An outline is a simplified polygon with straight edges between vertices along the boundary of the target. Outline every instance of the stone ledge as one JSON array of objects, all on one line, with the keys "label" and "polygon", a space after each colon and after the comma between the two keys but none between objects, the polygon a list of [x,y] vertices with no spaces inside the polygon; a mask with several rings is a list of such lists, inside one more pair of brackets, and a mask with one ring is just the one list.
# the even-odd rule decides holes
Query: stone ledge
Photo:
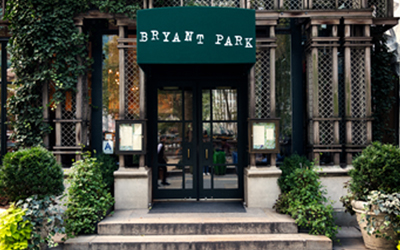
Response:
[{"label": "stone ledge", "polygon": [[135,169],[123,168],[125,169],[120,169],[114,172],[114,175],[115,179],[139,179],[148,178],[149,176],[150,169],[140,168]]},{"label": "stone ledge", "polygon": [[316,169],[317,172],[321,174],[320,177],[324,177],[343,176],[348,176],[348,172],[354,167],[350,166],[349,166],[345,168],[341,168],[340,166],[335,166],[329,167],[317,166]]},{"label": "stone ledge", "polygon": [[282,173],[282,172],[279,168],[275,167],[264,167],[260,168],[256,167],[249,167],[251,168],[246,168],[244,172],[244,175],[248,177],[271,177],[279,177]]}]

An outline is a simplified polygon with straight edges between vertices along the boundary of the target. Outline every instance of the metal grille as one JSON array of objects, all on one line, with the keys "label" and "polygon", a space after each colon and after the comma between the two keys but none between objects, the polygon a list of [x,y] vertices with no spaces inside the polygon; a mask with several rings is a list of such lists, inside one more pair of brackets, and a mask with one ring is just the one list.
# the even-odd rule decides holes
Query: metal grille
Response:
[{"label": "metal grille", "polygon": [[313,4],[312,8],[315,9],[319,10],[328,9],[336,9],[336,1],[330,0],[314,0],[312,4]]},{"label": "metal grille", "polygon": [[333,122],[331,121],[320,121],[319,124],[319,128],[320,136],[319,134],[320,144],[323,145],[329,145],[334,143],[334,129]]},{"label": "metal grille", "polygon": [[72,120],[76,118],[76,94],[70,91],[66,93],[66,100],[63,102],[62,107],[62,119],[65,120]]},{"label": "metal grille", "polygon": [[262,10],[273,10],[274,8],[274,1],[272,0],[253,0],[255,1],[250,1],[250,7],[251,9]]},{"label": "metal grille", "polygon": [[[365,49],[351,49],[351,110],[353,118],[366,118],[366,97],[365,74]],[[366,134],[367,130],[366,121],[352,121],[352,143],[355,145],[364,145],[367,143],[367,139]]]},{"label": "metal grille", "polygon": [[366,118],[366,99],[365,72],[364,53],[365,53],[364,49],[352,49],[351,52],[351,107],[352,117],[359,118]]},{"label": "metal grille", "polygon": [[365,121],[352,121],[352,139],[353,145],[366,145],[367,143],[367,125]]},{"label": "metal grille", "polygon": [[338,9],[361,9],[361,0],[339,0],[339,5]]},{"label": "metal grille", "polygon": [[303,9],[303,1],[301,0],[282,0],[284,1],[283,5],[284,9],[291,10],[299,10]]},{"label": "metal grille", "polygon": [[369,7],[375,9],[374,12],[376,17],[386,17],[387,15],[387,1],[381,0],[369,0]]},{"label": "metal grille", "polygon": [[255,76],[255,94],[256,98],[255,103],[255,113],[256,111],[255,118],[269,118],[271,114],[270,99],[270,49],[257,49],[256,55]]},{"label": "metal grille", "polygon": [[333,117],[333,94],[332,71],[332,48],[318,48],[318,63],[319,61],[318,73],[319,77],[318,78],[318,103],[319,107],[318,111],[320,117],[325,118],[329,118]]},{"label": "metal grille", "polygon": [[61,146],[76,146],[76,134],[75,123],[61,123],[61,135],[62,133],[61,142]]},{"label": "metal grille", "polygon": [[140,90],[139,92],[140,81],[139,72],[140,72],[138,64],[137,65],[136,49],[126,49],[125,52],[125,119],[138,119],[140,114]]},{"label": "metal grille", "polygon": [[153,5],[153,7],[168,7],[181,6],[181,0],[154,0]]},{"label": "metal grille", "polygon": [[[75,120],[76,118],[76,94],[70,91],[66,93],[66,98],[64,102],[62,103],[61,108],[61,119],[64,120]],[[61,146],[76,146],[76,134],[75,123],[71,122],[64,122],[62,123],[61,124]]]},{"label": "metal grille", "polygon": [[[227,7],[236,8],[240,8],[240,0],[213,0],[212,5],[212,6],[221,7]],[[203,1],[201,2],[205,2],[207,1]]]},{"label": "metal grille", "polygon": [[186,6],[212,6],[212,0],[183,0],[183,5]]}]

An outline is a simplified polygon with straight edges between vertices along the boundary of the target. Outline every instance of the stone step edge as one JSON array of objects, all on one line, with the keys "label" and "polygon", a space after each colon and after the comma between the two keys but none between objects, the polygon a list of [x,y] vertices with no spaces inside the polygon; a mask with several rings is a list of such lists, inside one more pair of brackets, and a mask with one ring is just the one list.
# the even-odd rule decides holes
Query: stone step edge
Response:
[{"label": "stone step edge", "polygon": [[232,234],[228,235],[162,235],[124,236],[114,235],[116,236],[104,235],[97,235],[79,236],[75,238],[69,239],[63,245],[76,244],[89,244],[112,243],[179,243],[212,242],[268,242],[268,241],[275,242],[319,242],[332,245],[332,241],[328,237],[319,235],[299,234]]},{"label": "stone step edge", "polygon": [[120,225],[156,225],[160,224],[167,225],[169,224],[174,225],[180,224],[191,225],[199,224],[197,225],[204,225],[211,224],[209,225],[230,224],[267,224],[265,225],[272,224],[296,224],[295,221],[256,221],[258,220],[250,221],[236,221],[232,220],[210,221],[189,221],[191,222],[185,221],[165,221],[161,220],[151,221],[138,220],[136,221],[118,221],[108,222],[102,221],[97,224],[101,226],[106,226],[113,225],[111,226]]},{"label": "stone step edge", "polygon": [[216,235],[220,234],[224,235],[231,234],[293,234],[298,233],[298,226],[294,223],[253,223],[255,222],[241,223],[234,222],[228,223],[189,223],[152,223],[148,224],[128,223],[114,223],[116,224],[108,223],[98,224],[98,234],[101,235],[173,235],[181,234],[190,235]]}]

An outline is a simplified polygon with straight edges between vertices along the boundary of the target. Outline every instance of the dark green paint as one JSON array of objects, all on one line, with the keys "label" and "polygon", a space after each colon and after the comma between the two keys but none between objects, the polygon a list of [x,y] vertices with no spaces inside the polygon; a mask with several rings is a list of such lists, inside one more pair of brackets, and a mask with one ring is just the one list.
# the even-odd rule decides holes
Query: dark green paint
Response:
[{"label": "dark green paint", "polygon": [[[138,64],[230,64],[254,64],[256,59],[255,54],[255,10],[212,7],[176,7],[174,8],[162,8],[139,10],[137,14],[137,58]],[[185,31],[193,31],[192,41],[185,41],[186,35]],[[223,39],[220,45],[216,45],[217,39],[217,34],[223,35]],[[197,36],[200,34],[204,35],[203,44],[199,44],[199,40]],[[164,42],[165,37],[163,32],[170,32],[168,39],[169,42]],[[246,48],[246,38],[251,39],[250,43],[252,48]],[[158,40],[152,36],[152,30],[158,31]],[[234,36],[242,36],[241,47]],[[145,39],[141,32],[147,32],[147,42],[140,42]],[[178,34],[180,42],[172,42],[176,34]],[[228,36],[233,46],[225,46]]]}]

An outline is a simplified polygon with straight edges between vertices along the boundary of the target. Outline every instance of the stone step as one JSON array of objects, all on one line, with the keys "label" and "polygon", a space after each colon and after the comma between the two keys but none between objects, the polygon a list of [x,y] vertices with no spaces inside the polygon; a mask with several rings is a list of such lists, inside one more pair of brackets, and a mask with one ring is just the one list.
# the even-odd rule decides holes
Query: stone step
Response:
[{"label": "stone step", "polygon": [[286,215],[280,215],[271,210],[265,209],[259,209],[244,213],[240,213],[200,214],[159,214],[139,213],[138,210],[131,211],[127,210],[123,211],[118,211],[112,216],[107,218],[98,224],[98,234],[101,235],[199,235],[212,235],[217,234],[221,235],[232,234],[294,234],[298,232],[297,227],[293,219]]},{"label": "stone step", "polygon": [[161,223],[135,223],[113,224],[109,223],[105,224],[98,224],[98,234],[101,235],[174,235],[178,234],[193,235],[197,235],[202,234],[206,235],[219,234],[274,234],[297,233],[297,226],[293,223],[265,222],[199,222]]},{"label": "stone step", "polygon": [[272,249],[277,250],[281,249],[290,250],[332,250],[332,241],[328,238],[324,236],[314,236],[305,234],[230,234],[228,235],[169,235],[155,236],[151,235],[147,236],[107,236],[103,235],[85,236],[81,236],[67,240],[64,244],[63,250],[102,250],[111,249],[116,250],[120,249],[129,250],[147,250],[145,249],[154,250],[187,250],[191,249],[202,250],[218,250],[222,249],[227,250],[233,249],[237,250],[246,249]]}]

